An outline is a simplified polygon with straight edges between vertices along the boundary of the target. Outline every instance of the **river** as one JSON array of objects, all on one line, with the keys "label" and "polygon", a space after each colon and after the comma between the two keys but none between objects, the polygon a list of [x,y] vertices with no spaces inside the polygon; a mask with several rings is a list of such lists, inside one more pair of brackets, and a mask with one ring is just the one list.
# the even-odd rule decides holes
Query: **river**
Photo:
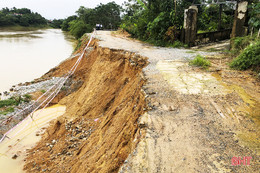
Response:
[{"label": "river", "polygon": [[0,92],[8,91],[13,85],[24,82],[29,82],[36,78],[41,76],[52,68],[58,65],[62,61],[70,56],[75,46],[75,41],[70,36],[58,29],[46,29],[30,31],[13,31],[0,29]]}]

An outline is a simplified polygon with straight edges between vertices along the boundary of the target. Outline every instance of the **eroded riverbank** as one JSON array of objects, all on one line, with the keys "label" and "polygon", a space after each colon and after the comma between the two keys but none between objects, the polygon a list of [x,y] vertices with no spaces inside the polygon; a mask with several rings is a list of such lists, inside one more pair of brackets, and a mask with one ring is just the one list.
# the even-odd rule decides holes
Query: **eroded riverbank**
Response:
[{"label": "eroded riverbank", "polygon": [[[212,60],[213,66],[208,72],[188,65],[188,60],[194,58],[196,54],[187,53],[186,49],[161,48],[150,46],[134,40],[121,37],[112,37],[109,32],[101,32],[97,33],[97,38],[101,40],[92,42],[93,49],[83,59],[76,72],[70,79],[67,86],[55,101],[67,106],[66,113],[52,124],[38,144],[28,152],[25,168],[27,172],[81,172],[199,172],[254,172],[258,170],[259,160],[259,128],[257,119],[259,84],[251,75],[230,70],[225,67],[219,68],[219,59]],[[45,79],[62,76],[75,62],[77,58],[71,58],[50,71],[41,78]],[[253,157],[249,166],[233,166],[231,160],[235,156]],[[217,53],[195,51],[206,56],[213,56]],[[57,141],[53,145],[51,141]]]},{"label": "eroded riverbank", "polygon": [[[134,140],[141,134],[137,124],[138,119],[146,110],[145,93],[141,90],[145,80],[142,75],[142,68],[146,66],[147,62],[145,58],[136,54],[120,50],[103,48],[98,46],[97,41],[95,41],[90,45],[93,45],[93,49],[88,55],[83,58],[81,63],[72,78],[73,80],[82,81],[81,87],[62,99],[59,103],[67,106],[66,113],[55,122],[48,130],[36,147],[30,150],[25,167],[27,172],[37,172],[43,169],[49,172],[117,172],[121,165],[134,148],[138,140]],[[52,70],[43,77],[56,76],[62,75],[77,60],[73,58],[62,63],[56,68]],[[60,140],[51,148],[45,144],[58,139]]]}]

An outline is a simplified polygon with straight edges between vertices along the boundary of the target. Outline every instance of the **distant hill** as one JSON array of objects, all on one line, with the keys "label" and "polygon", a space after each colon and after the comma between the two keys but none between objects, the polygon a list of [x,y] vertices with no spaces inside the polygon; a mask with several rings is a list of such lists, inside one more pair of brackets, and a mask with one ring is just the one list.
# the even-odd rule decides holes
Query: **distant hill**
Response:
[{"label": "distant hill", "polygon": [[47,20],[38,13],[37,12],[35,13],[30,10],[31,9],[24,8],[18,9],[14,7],[10,9],[8,8],[2,8],[0,11],[0,27],[5,26],[13,26],[18,25],[26,27],[31,26],[46,26],[47,24]]}]

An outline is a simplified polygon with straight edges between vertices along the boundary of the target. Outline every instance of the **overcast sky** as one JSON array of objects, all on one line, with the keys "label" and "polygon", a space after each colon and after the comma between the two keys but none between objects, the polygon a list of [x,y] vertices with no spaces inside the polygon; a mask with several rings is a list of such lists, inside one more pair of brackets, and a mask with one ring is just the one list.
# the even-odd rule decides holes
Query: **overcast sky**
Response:
[{"label": "overcast sky", "polygon": [[[5,7],[12,8],[12,7],[21,8],[25,7],[30,9],[34,12],[38,12],[39,13],[44,17],[48,19],[52,19],[56,18],[57,19],[61,19],[65,18],[74,14],[80,6],[84,6],[89,8],[93,8],[97,6],[97,5],[101,3],[105,4],[109,2],[112,2],[113,0],[0,0],[0,7],[1,9]],[[114,0],[118,5],[122,5],[122,3],[126,0]]]}]

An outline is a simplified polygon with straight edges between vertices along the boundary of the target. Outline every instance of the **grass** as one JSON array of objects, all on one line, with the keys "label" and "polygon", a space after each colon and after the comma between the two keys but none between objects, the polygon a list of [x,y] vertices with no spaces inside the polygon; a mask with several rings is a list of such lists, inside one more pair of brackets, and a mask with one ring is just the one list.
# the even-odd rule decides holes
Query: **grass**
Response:
[{"label": "grass", "polygon": [[208,52],[218,52],[222,50],[220,50],[215,48],[211,48],[206,51]]},{"label": "grass", "polygon": [[255,43],[253,43],[246,47],[239,56],[232,61],[230,65],[231,68],[239,70],[246,70],[252,68],[254,71],[259,72],[260,72],[260,40]]},{"label": "grass", "polygon": [[0,38],[18,38],[22,37],[35,38],[40,38],[42,37],[38,36],[32,34],[26,33],[28,34],[12,34],[0,35]]},{"label": "grass", "polygon": [[25,95],[17,97],[12,97],[9,99],[4,100],[0,100],[0,108],[11,106],[17,106],[22,102],[28,102],[30,101],[32,96],[28,94],[25,94]]},{"label": "grass", "polygon": [[195,59],[191,60],[189,64],[192,65],[199,67],[203,67],[201,68],[206,69],[211,66],[210,60],[209,62],[205,57],[204,57],[200,55],[197,55]]},{"label": "grass", "polygon": [[174,42],[174,43],[169,46],[171,47],[176,48],[185,47],[183,48],[188,48],[188,45],[181,42],[177,40],[175,41]]},{"label": "grass", "polygon": [[199,29],[197,33],[199,34],[200,33],[205,33],[209,31],[200,30]]},{"label": "grass", "polygon": [[163,47],[179,48],[186,48],[190,47],[188,45],[181,42],[177,40],[172,43],[171,43],[164,41],[160,40],[156,40],[150,39],[151,40],[146,40],[139,38],[138,39],[140,40],[151,45]]},{"label": "grass", "polygon": [[25,94],[22,99],[22,101],[27,102],[27,103],[31,101],[32,97],[31,95],[27,94]]},{"label": "grass", "polygon": [[40,91],[43,93],[45,93],[47,91],[43,89],[43,90]]},{"label": "grass", "polygon": [[0,30],[7,31],[32,31],[40,29],[50,29],[51,27],[44,25],[46,26],[32,26],[26,27],[18,25],[14,25],[16,26],[3,26],[5,27],[1,26],[0,29]]},{"label": "grass", "polygon": [[13,97],[9,99],[4,100],[0,100],[0,107],[1,109],[0,114],[5,115],[7,115],[9,113],[14,112],[14,106],[18,106],[19,104],[23,102],[27,102],[27,103],[31,101],[32,97],[31,95],[27,94],[25,94],[25,95],[17,97]]},{"label": "grass", "polygon": [[173,41],[175,42],[171,45],[170,46],[170,47],[177,48],[183,47],[183,43],[179,41]]},{"label": "grass", "polygon": [[230,52],[232,56],[236,56],[240,54],[245,48],[253,42],[257,41],[257,37],[255,33],[253,36],[237,37],[231,39],[231,48]]},{"label": "grass", "polygon": [[10,107],[6,108],[4,111],[0,111],[0,114],[5,115],[9,114],[10,113],[14,112],[14,107]]},{"label": "grass", "polygon": [[8,106],[12,106],[16,105],[16,107],[19,103],[19,101],[13,98],[9,99],[3,100],[0,100],[0,108],[7,107]]}]

